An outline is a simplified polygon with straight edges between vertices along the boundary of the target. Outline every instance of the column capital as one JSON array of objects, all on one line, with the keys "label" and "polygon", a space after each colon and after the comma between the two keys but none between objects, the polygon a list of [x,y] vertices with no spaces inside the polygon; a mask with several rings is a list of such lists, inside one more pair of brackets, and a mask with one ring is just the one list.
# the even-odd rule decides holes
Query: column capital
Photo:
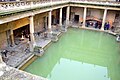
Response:
[{"label": "column capital", "polygon": [[108,10],[107,6],[104,10]]},{"label": "column capital", "polygon": [[34,17],[36,15],[32,12],[29,17],[30,19],[30,17]]},{"label": "column capital", "polygon": [[106,11],[107,13],[108,9],[109,8],[105,8],[104,11],[105,12]]},{"label": "column capital", "polygon": [[47,12],[52,12],[52,9],[51,9]]},{"label": "column capital", "polygon": [[63,7],[60,7],[61,10]]}]

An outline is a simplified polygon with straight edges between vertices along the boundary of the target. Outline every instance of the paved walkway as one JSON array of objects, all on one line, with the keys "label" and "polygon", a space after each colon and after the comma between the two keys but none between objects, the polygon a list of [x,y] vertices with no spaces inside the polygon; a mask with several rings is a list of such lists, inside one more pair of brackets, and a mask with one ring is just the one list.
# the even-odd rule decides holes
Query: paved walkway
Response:
[{"label": "paved walkway", "polygon": [[22,41],[18,44],[16,45],[15,45],[12,47],[7,47],[5,50],[9,51],[7,53],[7,57],[6,57],[3,55],[2,54],[4,62],[8,65],[12,67],[17,67],[18,66],[25,60],[33,54],[31,53],[30,53],[28,45],[27,41],[28,43],[28,40],[26,39]]},{"label": "paved walkway", "polygon": [[[27,51],[27,46],[25,46],[29,44],[27,42],[25,43],[21,43],[20,45],[16,45],[12,47],[6,48],[6,50],[10,51],[7,53],[7,57],[4,57],[4,60],[6,64],[12,67],[16,67],[16,68],[20,65],[31,56],[33,55],[33,53],[29,51],[29,46]],[[42,40],[36,41],[36,46],[44,47],[49,43],[52,41],[49,39],[43,40],[45,39],[40,39]]]},{"label": "paved walkway", "polygon": [[[22,64],[28,60],[28,58],[29,58],[34,55],[34,54],[30,52],[29,47],[28,39],[26,39],[20,42],[19,43],[19,44],[12,46],[14,47],[9,47],[5,49],[8,51],[7,56],[6,58],[3,54],[4,58],[4,62],[8,65],[12,67],[16,68],[20,66],[22,65],[20,64]],[[48,36],[49,37],[37,36],[35,38],[36,42],[36,46],[42,47],[43,48],[51,42],[50,35],[49,33]],[[61,33],[58,31],[54,31],[52,32],[58,35]]]}]

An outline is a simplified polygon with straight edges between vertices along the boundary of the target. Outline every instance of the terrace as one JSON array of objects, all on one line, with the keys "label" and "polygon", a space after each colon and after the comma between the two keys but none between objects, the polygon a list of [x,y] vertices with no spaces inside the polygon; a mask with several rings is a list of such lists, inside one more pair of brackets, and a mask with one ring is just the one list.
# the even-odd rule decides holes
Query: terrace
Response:
[{"label": "terrace", "polygon": [[35,1],[13,1],[7,2],[9,1],[5,2],[0,2],[0,12],[1,10],[0,14],[1,16],[9,14],[17,13],[21,12],[30,11],[32,10],[33,11],[37,9],[49,7],[53,7],[53,6],[65,4],[69,3],[74,4],[88,5],[101,6],[105,6],[119,8],[120,6],[120,2],[113,1],[109,1],[103,0],[102,1],[96,0],[39,0]]}]

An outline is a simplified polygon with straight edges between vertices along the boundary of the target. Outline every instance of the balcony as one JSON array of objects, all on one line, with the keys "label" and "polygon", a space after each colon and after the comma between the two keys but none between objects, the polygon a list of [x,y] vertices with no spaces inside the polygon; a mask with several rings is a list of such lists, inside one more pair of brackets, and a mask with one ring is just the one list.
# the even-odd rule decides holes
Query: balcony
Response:
[{"label": "balcony", "polygon": [[67,3],[78,4],[87,5],[102,6],[106,6],[115,7],[119,8],[120,6],[120,2],[113,1],[103,0],[38,0],[34,1],[11,1],[7,2],[9,1],[5,2],[0,2],[0,15],[2,16],[3,15],[15,13],[27,11],[38,9],[46,7],[52,7],[52,6],[66,3],[67,5]]},{"label": "balcony", "polygon": [[89,5],[102,6],[115,7],[120,7],[120,2],[112,0],[70,0],[71,3],[83,4],[84,5]]},{"label": "balcony", "polygon": [[8,2],[0,2],[0,15],[4,15],[14,13],[23,11],[27,11],[34,10],[39,8],[40,10],[40,8],[49,7],[60,4],[63,4],[68,2],[68,0],[63,0],[65,1],[59,0],[40,0],[38,1],[20,1],[12,2],[14,1]]}]

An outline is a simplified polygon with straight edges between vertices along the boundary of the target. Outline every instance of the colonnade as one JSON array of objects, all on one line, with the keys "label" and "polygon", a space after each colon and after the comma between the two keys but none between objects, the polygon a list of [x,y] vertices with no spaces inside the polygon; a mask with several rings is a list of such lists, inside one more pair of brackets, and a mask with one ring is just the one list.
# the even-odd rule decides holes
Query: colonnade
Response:
[{"label": "colonnade", "polygon": [[[32,44],[31,46],[31,50],[32,52],[36,44],[34,34],[34,16],[36,15],[32,15],[29,17],[30,25],[30,43]],[[51,22],[52,24],[52,10],[51,10],[49,11],[48,12],[48,30],[50,30],[51,32],[52,27]],[[69,24],[70,10],[70,6],[67,6],[66,13],[66,27],[67,25],[68,24]],[[104,30],[104,26],[106,18],[107,13],[107,9],[104,9],[104,11],[102,23],[101,30]],[[82,28],[84,28],[86,23],[87,7],[84,7],[84,11],[83,20]],[[62,11],[63,7],[62,7],[58,10],[60,10],[59,13],[60,11],[59,16],[59,24],[61,27],[63,23],[62,22],[62,15],[63,17]],[[11,31],[11,38],[12,42],[11,40],[12,44],[14,44],[13,33],[13,31]]]},{"label": "colonnade", "polygon": [[[108,8],[104,9],[104,12],[102,22],[101,30],[104,30],[104,26],[106,19],[107,13],[107,9]],[[87,11],[87,7],[84,7],[83,19],[83,23],[82,27],[84,28],[86,23],[86,19]]]},{"label": "colonnade", "polygon": [[[34,15],[33,15],[29,17],[30,19],[30,40],[31,46],[29,47],[31,47],[30,49],[32,52],[36,44],[35,42],[34,33],[33,35],[34,31]],[[52,27],[51,22],[52,24],[52,10],[48,11],[48,30],[51,31]],[[68,25],[69,23],[70,9],[70,6],[68,6],[66,12],[66,25],[67,27],[67,23]],[[62,11],[63,7],[60,8],[60,12],[59,15],[60,13],[59,20],[59,25],[62,26]]]}]

